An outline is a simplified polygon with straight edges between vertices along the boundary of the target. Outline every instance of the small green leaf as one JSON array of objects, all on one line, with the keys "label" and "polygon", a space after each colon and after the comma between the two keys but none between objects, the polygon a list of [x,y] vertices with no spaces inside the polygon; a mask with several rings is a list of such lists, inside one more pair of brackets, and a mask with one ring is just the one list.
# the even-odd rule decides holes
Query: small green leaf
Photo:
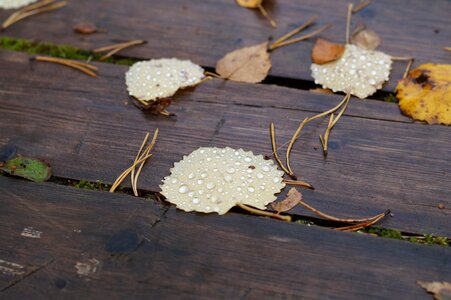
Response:
[{"label": "small green leaf", "polygon": [[23,157],[20,156],[0,164],[0,170],[11,175],[25,178],[32,181],[37,182],[42,182],[48,180],[51,176],[52,172],[51,170],[51,166],[44,162],[33,158]]}]

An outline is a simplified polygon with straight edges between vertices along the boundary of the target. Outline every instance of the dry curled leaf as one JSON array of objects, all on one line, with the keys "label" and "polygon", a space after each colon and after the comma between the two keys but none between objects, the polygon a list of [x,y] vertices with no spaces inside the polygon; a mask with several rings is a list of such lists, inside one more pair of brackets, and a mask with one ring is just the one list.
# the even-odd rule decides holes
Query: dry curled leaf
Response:
[{"label": "dry curled leaf", "polygon": [[272,65],[270,59],[270,55],[268,51],[268,42],[235,50],[227,54],[216,63],[216,72],[225,79],[242,82],[253,83],[258,83],[265,79]]},{"label": "dry curled leaf", "polygon": [[292,187],[287,194],[287,196],[284,200],[277,202],[271,203],[272,208],[278,212],[278,213],[285,212],[292,209],[294,207],[299,204],[302,200],[302,194],[296,190],[296,188]]},{"label": "dry curled leaf", "polygon": [[243,7],[250,8],[257,8],[261,5],[262,5],[263,0],[236,0],[237,4]]},{"label": "dry curled leaf", "polygon": [[351,43],[358,46],[358,47],[369,50],[373,50],[377,48],[381,43],[381,39],[379,35],[374,31],[366,29],[356,32],[351,38]]},{"label": "dry curled leaf", "polygon": [[434,299],[439,300],[450,300],[451,298],[451,283],[447,282],[431,282],[417,281],[417,283],[429,293],[430,293],[434,295]]},{"label": "dry curled leaf", "polygon": [[410,71],[408,76],[400,81],[396,89],[399,105],[402,112],[408,116],[416,120],[425,121],[430,124],[440,124],[451,125],[451,65],[443,64],[430,64],[422,64],[417,68]]},{"label": "dry curled leaf", "polygon": [[96,33],[97,31],[97,29],[95,25],[91,23],[82,22],[77,24],[73,27],[74,32],[82,34],[89,34]]},{"label": "dry curled leaf", "polygon": [[324,39],[318,38],[316,41],[314,46],[312,50],[312,59],[313,63],[321,65],[321,64],[325,64],[336,60],[340,58],[343,54],[345,50],[345,46],[341,44],[332,43]]}]

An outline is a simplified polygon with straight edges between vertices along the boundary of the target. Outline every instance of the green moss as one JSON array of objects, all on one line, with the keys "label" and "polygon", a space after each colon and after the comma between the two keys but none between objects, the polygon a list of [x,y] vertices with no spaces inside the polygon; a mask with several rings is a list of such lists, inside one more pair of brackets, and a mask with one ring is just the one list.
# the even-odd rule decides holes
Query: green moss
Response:
[{"label": "green moss", "polygon": [[370,234],[374,234],[380,237],[390,238],[395,239],[403,239],[402,236],[401,232],[397,230],[383,228],[377,227],[370,227],[363,231]]},{"label": "green moss", "polygon": [[387,102],[394,103],[398,103],[398,100],[395,95],[396,94],[390,93],[388,95],[384,97],[384,101]]},{"label": "green moss", "polygon": [[[0,48],[7,49],[7,50],[24,52],[36,55],[36,54],[50,56],[60,58],[95,61],[99,61],[102,56],[101,54],[97,54],[91,51],[80,49],[66,45],[58,45],[46,42],[39,42],[3,36],[4,37],[0,37]],[[119,58],[114,56],[105,60],[104,62],[109,63],[125,65],[131,65],[137,61],[136,59],[128,58]]]},{"label": "green moss", "polygon": [[431,245],[437,245],[446,246],[450,246],[450,240],[449,240],[445,237],[435,236],[431,234],[429,235],[424,235],[423,242],[424,244]]},{"label": "green moss", "polygon": [[74,183],[74,187],[82,189],[95,190],[101,190],[101,191],[110,189],[109,188],[109,185],[105,184],[104,184],[99,180],[95,181],[97,182],[92,182],[84,180],[77,181],[79,182]]}]

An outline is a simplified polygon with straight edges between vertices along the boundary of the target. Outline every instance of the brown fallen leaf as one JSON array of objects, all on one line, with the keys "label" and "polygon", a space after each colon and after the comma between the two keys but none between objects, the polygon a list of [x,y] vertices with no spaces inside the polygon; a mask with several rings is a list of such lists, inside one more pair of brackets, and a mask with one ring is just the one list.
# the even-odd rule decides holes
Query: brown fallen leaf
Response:
[{"label": "brown fallen leaf", "polygon": [[417,284],[421,286],[423,288],[429,293],[433,294],[435,300],[447,300],[451,299],[451,283],[447,282],[433,282],[417,281]]},{"label": "brown fallen leaf", "polygon": [[302,198],[302,194],[296,190],[297,189],[293,187],[288,191],[287,196],[284,200],[277,202],[271,203],[271,207],[279,213],[284,212],[290,210],[301,202]]},{"label": "brown fallen leaf", "polygon": [[312,59],[313,63],[318,64],[325,64],[336,60],[340,58],[343,54],[345,50],[345,45],[333,43],[319,37],[316,41],[314,46],[312,50]]},{"label": "brown fallen leaf", "polygon": [[356,32],[351,38],[351,43],[358,46],[358,47],[363,48],[369,50],[375,50],[381,43],[381,39],[379,35],[374,31],[366,29]]},{"label": "brown fallen leaf", "polygon": [[425,121],[430,124],[440,124],[451,125],[451,64],[434,64],[430,63],[421,65],[415,69],[411,70],[406,78],[402,79],[398,84],[396,91],[399,102],[399,106],[402,112],[408,116],[416,120]]},{"label": "brown fallen leaf", "polygon": [[272,66],[268,50],[269,42],[265,42],[254,46],[246,47],[234,51],[227,54],[216,63],[216,71],[222,78],[237,81],[251,83],[258,83],[265,79],[271,67]]}]

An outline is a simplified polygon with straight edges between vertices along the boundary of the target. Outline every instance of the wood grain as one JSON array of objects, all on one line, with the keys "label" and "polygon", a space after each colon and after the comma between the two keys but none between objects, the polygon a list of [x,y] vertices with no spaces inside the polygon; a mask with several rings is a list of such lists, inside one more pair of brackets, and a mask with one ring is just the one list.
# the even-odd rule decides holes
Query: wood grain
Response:
[{"label": "wood grain", "polygon": [[[278,38],[300,24],[313,15],[317,15],[320,23],[330,22],[334,26],[320,36],[336,42],[344,42],[345,32],[345,19],[348,0],[306,0],[302,1],[286,0],[265,0],[265,6],[278,23],[277,29],[272,29],[258,11],[242,8],[229,0],[206,0],[199,3],[195,1],[159,0],[129,0],[125,8],[121,0],[101,1],[80,0],[71,2],[68,6],[55,12],[40,15],[23,21],[8,29],[4,34],[9,36],[54,42],[60,44],[69,44],[80,48],[92,49],[130,39],[144,39],[150,41],[147,45],[131,48],[121,52],[122,55],[139,58],[175,57],[191,60],[205,66],[214,67],[217,60],[226,53],[240,47],[256,44],[266,41],[268,37]],[[411,56],[416,58],[415,65],[429,62],[442,63],[449,62],[451,54],[441,49],[449,44],[451,33],[450,2],[446,0],[437,0],[432,4],[424,0],[404,0],[400,1],[378,0],[353,17],[353,26],[364,23],[371,29],[379,33],[383,41],[380,50],[394,56]],[[310,54],[313,41],[310,40],[275,51],[272,55],[273,67],[270,74],[276,76],[310,80]],[[73,26],[81,21],[94,23],[100,28],[108,29],[107,33],[88,35],[73,34]],[[406,63],[395,63],[390,83],[384,90],[392,91],[396,83],[402,76]],[[11,11],[0,11],[0,19],[5,19]]]},{"label": "wood grain", "polygon": [[[159,117],[140,111],[128,102],[123,81],[124,67],[106,64],[100,65],[100,77],[93,79],[77,71],[53,64],[39,63],[30,64],[26,55],[1,51],[0,65],[10,72],[0,74],[0,126],[1,130],[0,145],[11,144],[17,146],[20,154],[40,157],[51,163],[56,176],[76,179],[99,180],[110,183],[131,163],[146,132],[159,128],[160,136],[152,158],[140,177],[139,188],[158,192],[161,179],[168,174],[174,162],[201,146],[228,146],[247,149],[262,154],[271,153],[268,130],[269,122],[275,121],[279,145],[289,140],[299,122],[312,113],[317,100],[318,107],[332,106],[340,99],[337,95],[314,95],[308,92],[277,87],[239,84],[220,81],[210,81],[194,89],[178,94],[170,110],[177,114],[176,118]],[[384,221],[383,226],[414,232],[451,236],[449,225],[451,201],[450,179],[451,161],[449,127],[407,123],[405,117],[400,116],[396,106],[376,101],[352,101],[350,115],[345,115],[332,133],[329,157],[324,161],[317,136],[326,128],[325,120],[309,126],[292,153],[292,166],[296,173],[316,186],[316,191],[303,191],[306,201],[325,212],[344,217],[361,217],[374,215],[390,207],[395,216]],[[294,214],[309,215],[304,209],[296,208]],[[446,209],[436,208],[441,202]],[[377,120],[382,114],[385,120]]]},{"label": "wood grain", "polygon": [[[2,269],[0,273],[0,298],[13,299],[121,299],[125,297],[139,299],[316,299],[430,299],[430,295],[416,284],[416,280],[439,281],[451,277],[451,249],[437,246],[427,246],[357,234],[336,232],[327,229],[234,214],[222,216],[179,212],[172,208],[167,213],[152,202],[122,194],[88,191],[50,184],[37,184],[0,176],[0,230],[0,263],[8,262],[22,266],[23,274],[9,275]],[[23,235],[24,228],[41,232],[39,239]]]}]

